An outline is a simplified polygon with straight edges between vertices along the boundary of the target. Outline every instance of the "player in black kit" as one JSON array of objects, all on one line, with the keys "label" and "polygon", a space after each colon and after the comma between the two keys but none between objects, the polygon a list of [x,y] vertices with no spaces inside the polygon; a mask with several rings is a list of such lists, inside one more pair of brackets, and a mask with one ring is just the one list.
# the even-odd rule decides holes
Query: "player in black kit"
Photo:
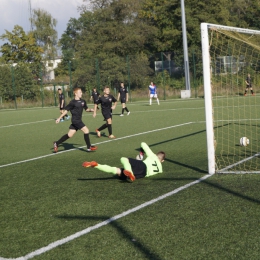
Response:
[{"label": "player in black kit", "polygon": [[[100,95],[96,88],[94,87],[92,91],[90,99],[93,100],[94,105],[95,103],[98,99],[100,96]],[[97,108],[98,109],[99,109],[98,105]]]},{"label": "player in black kit", "polygon": [[[105,88],[104,86],[104,95],[101,96],[95,104],[94,106],[94,110],[93,117],[96,117],[96,112],[98,104],[101,104],[101,108],[102,114],[106,123],[97,129],[96,128],[97,136],[100,137],[101,137],[101,135],[100,131],[106,129],[104,128],[108,128],[109,136],[107,137],[111,138],[115,138],[115,137],[112,133],[112,109],[113,111],[116,107],[117,101],[114,96],[110,95],[110,89],[107,85]],[[114,103],[114,105],[111,104]]]},{"label": "player in black kit", "polygon": [[82,90],[79,88],[75,88],[73,92],[75,97],[65,108],[64,111],[56,121],[56,123],[59,123],[62,117],[66,115],[68,111],[70,111],[72,115],[71,123],[72,121],[72,123],[69,128],[69,132],[63,136],[57,141],[53,142],[54,147],[54,151],[57,152],[58,150],[58,146],[65,141],[73,136],[77,131],[77,130],[81,130],[84,134],[84,139],[86,143],[88,152],[96,150],[98,148],[95,146],[91,146],[90,140],[89,137],[89,130],[82,121],[82,117],[83,109],[87,112],[93,112],[94,110],[88,108],[85,100],[81,99],[82,95]]},{"label": "player in black kit", "polygon": [[121,82],[120,87],[118,90],[118,95],[117,99],[119,100],[119,97],[122,105],[122,112],[120,116],[124,116],[124,110],[126,110],[128,116],[130,113],[130,112],[126,106],[126,102],[128,102],[128,92],[126,88],[125,89],[124,84],[125,83]]},{"label": "player in black kit", "polygon": [[[59,98],[59,105],[60,113],[62,114],[64,112],[65,102],[65,97],[63,93],[62,92],[61,88],[58,88]],[[65,118],[67,120],[71,118],[69,117],[71,116],[67,115],[61,119],[60,122],[63,122]]]}]

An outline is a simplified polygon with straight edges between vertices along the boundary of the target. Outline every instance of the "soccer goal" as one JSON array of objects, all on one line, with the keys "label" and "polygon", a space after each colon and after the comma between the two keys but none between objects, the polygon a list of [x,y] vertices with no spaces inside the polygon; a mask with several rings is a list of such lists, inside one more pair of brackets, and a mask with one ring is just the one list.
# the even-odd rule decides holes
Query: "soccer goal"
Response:
[{"label": "soccer goal", "polygon": [[207,140],[208,168],[209,174],[220,173],[235,173],[239,174],[248,173],[260,173],[260,31],[205,23],[201,23],[201,30],[203,66],[204,90]]}]

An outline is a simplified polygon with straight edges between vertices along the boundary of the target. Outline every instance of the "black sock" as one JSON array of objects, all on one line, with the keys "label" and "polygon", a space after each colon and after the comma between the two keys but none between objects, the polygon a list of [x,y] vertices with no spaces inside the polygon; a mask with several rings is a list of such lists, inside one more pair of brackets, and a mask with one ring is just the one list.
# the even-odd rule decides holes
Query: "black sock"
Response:
[{"label": "black sock", "polygon": [[102,125],[100,128],[96,129],[99,131],[103,130],[108,127],[107,124]]},{"label": "black sock", "polygon": [[251,92],[252,95],[254,93],[252,89]]},{"label": "black sock", "polygon": [[90,139],[89,138],[89,134],[84,134],[84,139],[86,143],[88,150],[91,146]]},{"label": "black sock", "polygon": [[124,108],[122,108],[122,113],[120,114],[124,114]]},{"label": "black sock", "polygon": [[65,135],[61,137],[58,141],[56,141],[57,146],[62,143],[68,139],[69,139],[69,138],[68,134],[65,134]]},{"label": "black sock", "polygon": [[109,123],[107,127],[108,127],[109,136],[112,135],[112,125],[110,124]]},{"label": "black sock", "polygon": [[128,113],[129,111],[126,106],[125,109]]}]

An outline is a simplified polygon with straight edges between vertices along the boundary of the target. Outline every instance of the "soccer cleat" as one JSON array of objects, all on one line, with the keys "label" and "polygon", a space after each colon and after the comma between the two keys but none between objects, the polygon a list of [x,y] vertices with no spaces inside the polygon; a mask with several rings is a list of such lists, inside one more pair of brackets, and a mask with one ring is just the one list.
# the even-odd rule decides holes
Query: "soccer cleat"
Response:
[{"label": "soccer cleat", "polygon": [[113,139],[116,138],[114,135],[109,135],[111,136],[109,136],[107,137]]},{"label": "soccer cleat", "polygon": [[96,130],[97,136],[100,137],[101,137],[101,133],[97,128]]},{"label": "soccer cleat", "polygon": [[64,122],[64,120],[62,119],[60,119],[60,122]]},{"label": "soccer cleat", "polygon": [[97,150],[97,147],[96,146],[92,146],[89,148],[87,148],[88,153],[89,152]]},{"label": "soccer cleat", "polygon": [[69,114],[66,118],[65,116],[65,120],[69,120],[70,118]]},{"label": "soccer cleat", "polygon": [[86,168],[90,167],[94,167],[98,166],[98,163],[94,161],[90,161],[92,162],[85,162],[81,165]]},{"label": "soccer cleat", "polygon": [[56,142],[53,142],[54,152],[57,153],[58,151],[58,147]]},{"label": "soccer cleat", "polygon": [[124,116],[124,114],[120,114],[120,116]]},{"label": "soccer cleat", "polygon": [[133,173],[127,170],[123,170],[124,175],[125,175],[132,181],[136,180],[135,179],[135,177]]},{"label": "soccer cleat", "polygon": [[252,93],[252,96],[255,96],[255,93]]},{"label": "soccer cleat", "polygon": [[129,115],[130,115],[130,111],[126,114]]},{"label": "soccer cleat", "polygon": [[246,92],[244,95],[245,96],[247,96]]}]

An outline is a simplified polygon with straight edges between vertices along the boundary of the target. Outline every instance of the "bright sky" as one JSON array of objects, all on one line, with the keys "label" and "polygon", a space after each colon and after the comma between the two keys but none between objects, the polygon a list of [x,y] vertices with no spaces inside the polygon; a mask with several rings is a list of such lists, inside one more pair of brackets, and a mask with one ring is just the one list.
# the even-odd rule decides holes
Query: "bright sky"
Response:
[{"label": "bright sky", "polygon": [[[12,31],[15,25],[19,25],[23,27],[24,31],[27,32],[30,30],[29,13],[29,2],[31,2],[31,9],[36,9],[40,8],[45,10],[51,14],[53,18],[57,19],[57,24],[56,29],[58,33],[58,38],[60,38],[63,33],[66,29],[67,24],[70,18],[79,18],[79,13],[77,7],[85,3],[81,0],[20,0],[1,0],[0,31],[0,35],[5,34],[5,30]],[[0,39],[0,45],[4,44]]]}]

